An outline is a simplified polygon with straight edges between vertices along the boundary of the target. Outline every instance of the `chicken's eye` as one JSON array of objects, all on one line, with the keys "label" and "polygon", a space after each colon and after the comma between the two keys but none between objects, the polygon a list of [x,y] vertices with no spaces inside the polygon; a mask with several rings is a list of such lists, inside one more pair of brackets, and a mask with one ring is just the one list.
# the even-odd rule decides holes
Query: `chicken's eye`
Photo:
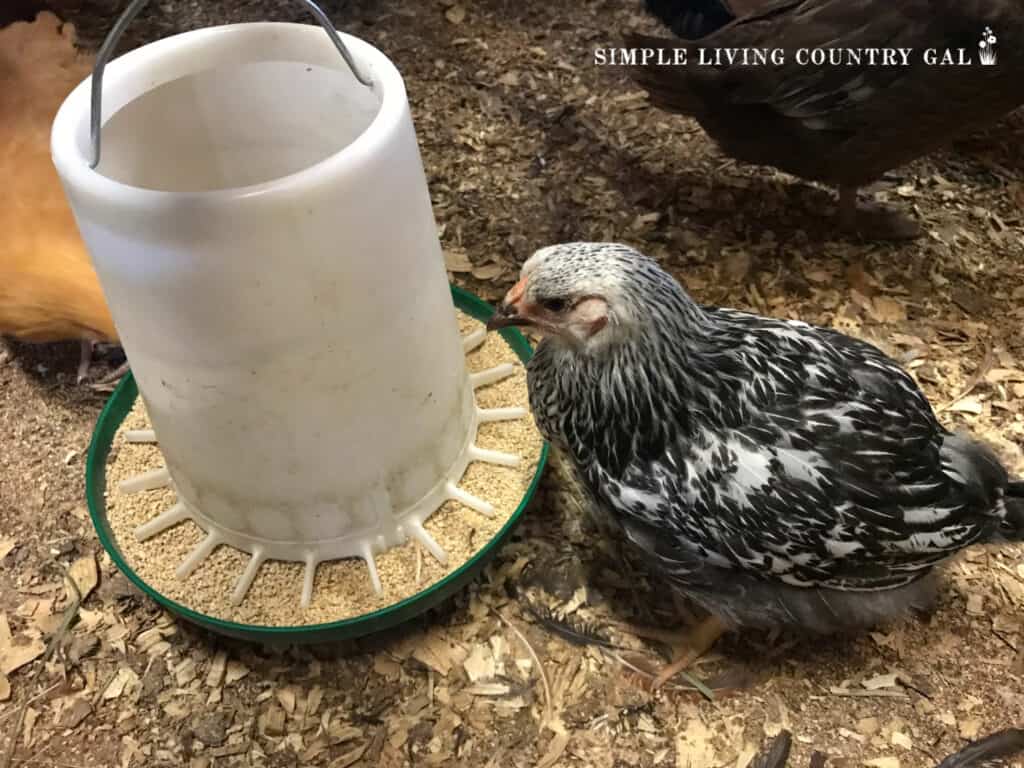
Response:
[{"label": "chicken's eye", "polygon": [[566,300],[561,298],[548,298],[540,301],[540,304],[547,310],[554,313],[558,313],[564,310],[567,304]]}]

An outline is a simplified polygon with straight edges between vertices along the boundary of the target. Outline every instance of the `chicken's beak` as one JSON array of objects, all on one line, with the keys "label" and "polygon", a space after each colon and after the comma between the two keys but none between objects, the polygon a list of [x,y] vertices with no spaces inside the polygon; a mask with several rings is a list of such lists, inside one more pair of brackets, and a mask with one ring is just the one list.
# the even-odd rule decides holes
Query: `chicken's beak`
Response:
[{"label": "chicken's beak", "polygon": [[521,313],[520,307],[524,297],[526,289],[527,277],[522,277],[507,293],[493,316],[487,321],[486,328],[488,332],[507,327],[531,325],[534,321]]},{"label": "chicken's beak", "polygon": [[486,329],[488,332],[507,327],[531,325],[532,321],[519,313],[517,303],[512,303],[502,302],[496,311],[486,323]]}]

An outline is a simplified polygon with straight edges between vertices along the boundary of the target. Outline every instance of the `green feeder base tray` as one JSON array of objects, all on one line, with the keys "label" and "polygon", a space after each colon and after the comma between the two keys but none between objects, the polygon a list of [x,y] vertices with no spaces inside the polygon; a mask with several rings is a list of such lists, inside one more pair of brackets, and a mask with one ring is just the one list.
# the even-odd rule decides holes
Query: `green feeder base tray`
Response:
[{"label": "green feeder base tray", "polygon": [[[165,597],[144,581],[126,561],[113,536],[105,507],[106,463],[116,433],[135,402],[138,392],[134,378],[129,373],[117,387],[99,417],[88,452],[86,467],[86,493],[89,512],[101,543],[122,573],[149,597],[175,615],[220,634],[248,641],[273,644],[327,642],[354,638],[388,629],[416,617],[451,597],[474,579],[514,529],[535,492],[548,457],[548,445],[544,444],[532,479],[516,510],[501,530],[458,570],[412,596],[382,609],[363,615],[333,622],[301,626],[265,626],[232,622],[199,613]],[[455,306],[477,320],[484,321],[492,315],[493,307],[466,291],[452,285],[451,290]],[[500,334],[524,364],[532,356],[532,349],[523,335],[515,329],[503,329]]]}]

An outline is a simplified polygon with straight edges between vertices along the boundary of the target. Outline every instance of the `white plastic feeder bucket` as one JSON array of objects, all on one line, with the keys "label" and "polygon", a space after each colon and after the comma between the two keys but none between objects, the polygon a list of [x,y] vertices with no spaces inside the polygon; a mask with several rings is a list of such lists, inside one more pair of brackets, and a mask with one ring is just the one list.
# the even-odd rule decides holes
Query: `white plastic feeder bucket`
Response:
[{"label": "white plastic feeder bucket", "polygon": [[101,283],[156,434],[130,437],[158,439],[167,468],[126,482],[126,492],[172,485],[178,502],[136,532],[142,540],[190,517],[208,533],[177,571],[184,579],[221,543],[252,554],[234,587],[233,600],[240,603],[266,558],[306,563],[303,604],[309,604],[317,563],[334,558],[364,557],[374,590],[381,591],[373,554],[413,538],[444,563],[445,554],[422,524],[446,500],[457,500],[487,515],[493,508],[457,487],[470,460],[515,465],[519,458],[474,447],[478,422],[525,417],[524,409],[478,410],[472,389],[511,374],[511,364],[469,377],[463,352],[483,342],[483,331],[463,340],[459,332],[402,77],[386,56],[363,40],[337,33],[314,3],[304,2],[323,25],[252,23],[196,30],[141,47],[103,66],[123,30],[146,1],[137,0],[124,12],[99,53],[95,75],[73,90],[55,118],[52,155]]}]

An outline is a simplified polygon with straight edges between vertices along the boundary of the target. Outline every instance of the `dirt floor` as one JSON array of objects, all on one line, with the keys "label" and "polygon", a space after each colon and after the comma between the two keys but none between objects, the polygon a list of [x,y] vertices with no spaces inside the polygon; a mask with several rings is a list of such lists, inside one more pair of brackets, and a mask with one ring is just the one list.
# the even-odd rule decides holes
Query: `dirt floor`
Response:
[{"label": "dirt floor", "polygon": [[[806,766],[813,749],[829,755],[831,766],[931,766],[971,738],[1024,721],[1024,547],[971,551],[947,570],[940,609],[930,618],[839,642],[747,632],[726,638],[694,671],[716,690],[713,701],[684,688],[648,695],[643,684],[658,651],[617,628],[619,621],[670,623],[678,619],[658,583],[587,526],[576,497],[554,468],[520,530],[479,582],[446,606],[402,631],[341,646],[270,650],[224,640],[176,623],[131,588],[100,549],[83,504],[83,459],[102,399],[73,383],[78,346],[35,347],[6,343],[0,350],[0,647],[7,675],[0,674],[0,766],[262,766],[439,765],[744,767],[766,737],[790,728],[796,741],[791,765]],[[622,239],[661,258],[700,300],[831,325],[875,341],[911,368],[947,424],[987,438],[1016,472],[1024,473],[1024,217],[1024,115],[1019,113],[883,180],[874,192],[915,212],[929,235],[906,245],[855,244],[833,236],[831,194],[763,168],[738,165],[720,154],[693,122],[652,111],[619,70],[592,66],[592,51],[628,28],[655,29],[632,2],[380,2],[325,3],[339,27],[379,45],[404,72],[452,278],[491,300],[501,295],[532,248],[569,239]],[[131,29],[126,46],[174,31],[227,20],[304,19],[296,2],[201,3],[156,2]],[[92,587],[59,651],[45,661],[44,650],[70,600],[59,567],[74,564],[79,583]],[[81,3],[67,12],[93,46],[112,21],[101,3]],[[570,643],[569,630],[591,642],[606,638],[636,651]]]}]

